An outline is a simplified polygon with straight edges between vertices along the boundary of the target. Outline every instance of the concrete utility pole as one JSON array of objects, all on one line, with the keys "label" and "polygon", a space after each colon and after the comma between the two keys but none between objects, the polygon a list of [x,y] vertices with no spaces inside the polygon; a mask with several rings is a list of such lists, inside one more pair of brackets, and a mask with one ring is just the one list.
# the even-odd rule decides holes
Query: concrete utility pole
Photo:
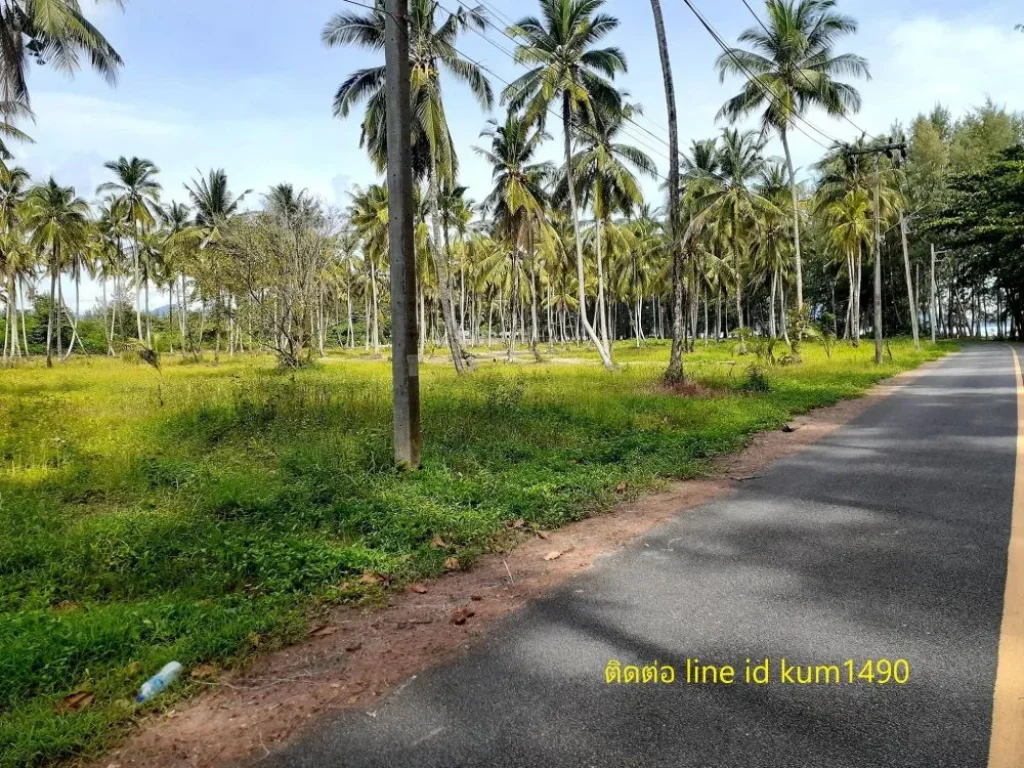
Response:
[{"label": "concrete utility pole", "polygon": [[410,76],[408,16],[408,0],[385,0],[385,18],[387,177],[389,193],[389,245],[391,288],[394,447],[396,464],[407,469],[418,469],[421,461],[420,398],[418,368],[418,334],[416,308],[416,279],[414,242]]},{"label": "concrete utility pole", "polygon": [[948,252],[946,251],[937,251],[934,244],[931,244],[930,275],[930,288],[931,294],[929,315],[930,313],[931,338],[932,344],[936,343],[937,313],[937,287],[935,274],[936,266],[936,258],[938,254]]},{"label": "concrete utility pole", "polygon": [[882,242],[880,207],[880,189],[879,157],[875,156],[875,165],[876,186],[875,191],[875,252],[873,296],[874,308],[875,364],[880,365],[883,359],[882,294],[881,246]]},{"label": "concrete utility pole", "polygon": [[882,297],[881,250],[883,235],[881,228],[881,213],[880,208],[881,190],[879,162],[883,153],[893,160],[898,153],[904,157],[908,148],[905,142],[890,141],[888,143],[859,150],[845,149],[844,154],[849,157],[864,155],[875,155],[875,240],[874,289],[874,326],[875,348],[875,364],[881,364],[883,357]]}]

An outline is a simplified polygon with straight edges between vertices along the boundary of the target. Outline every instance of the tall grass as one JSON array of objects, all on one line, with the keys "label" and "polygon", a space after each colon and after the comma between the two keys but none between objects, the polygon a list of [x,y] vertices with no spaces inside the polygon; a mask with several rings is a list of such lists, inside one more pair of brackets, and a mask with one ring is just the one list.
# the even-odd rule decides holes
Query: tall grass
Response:
[{"label": "tall grass", "polygon": [[[856,395],[878,379],[940,355],[943,348],[913,349],[899,342],[892,344],[893,360],[876,369],[869,349],[838,346],[828,361],[820,347],[806,345],[803,365],[768,370],[769,392],[748,392],[750,356],[736,359],[727,345],[702,349],[687,359],[690,372],[713,393],[707,397],[683,398],[658,387],[666,345],[618,349],[624,369],[608,374],[593,362],[510,365],[489,362],[462,380],[443,366],[423,366],[424,466],[418,473],[400,474],[391,467],[390,376],[387,362],[334,361],[292,375],[275,371],[269,359],[236,359],[217,366],[165,362],[162,371],[105,359],[76,360],[51,370],[36,366],[0,371],[0,659],[0,767],[21,767],[94,752],[138,713],[129,696],[146,677],[167,661],[229,663],[302,635],[305,611],[315,602],[364,599],[368,589],[357,581],[365,570],[391,576],[397,583],[438,573],[452,554],[464,565],[494,546],[507,521],[521,518],[550,528],[611,505],[621,480],[642,491],[662,479],[697,476],[712,456],[736,449],[754,431],[776,427],[796,412]],[[82,689],[95,694],[91,707],[58,714],[61,698]],[[586,358],[586,351],[563,350],[558,355]],[[448,547],[430,546],[439,535]]]}]

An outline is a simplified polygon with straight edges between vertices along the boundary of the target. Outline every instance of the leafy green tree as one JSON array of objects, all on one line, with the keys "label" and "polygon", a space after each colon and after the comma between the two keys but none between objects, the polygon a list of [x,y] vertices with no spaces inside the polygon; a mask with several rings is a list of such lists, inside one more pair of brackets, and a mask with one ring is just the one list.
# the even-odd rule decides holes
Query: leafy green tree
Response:
[{"label": "leafy green tree", "polygon": [[761,109],[762,134],[778,133],[784,148],[792,195],[798,311],[803,309],[803,286],[798,187],[788,139],[796,121],[813,107],[823,108],[829,115],[841,115],[858,111],[862,101],[855,87],[835,79],[843,76],[870,77],[866,59],[853,54],[836,54],[834,48],[837,38],[857,32],[856,20],[835,12],[836,0],[767,0],[765,6],[767,14],[766,29],[751,27],[740,35],[739,41],[752,49],[734,48],[718,57],[717,66],[721,80],[732,73],[748,80],[742,91],[726,102],[718,114],[733,121]]},{"label": "leafy green tree", "polygon": [[[435,263],[444,319],[448,332],[448,341],[456,370],[462,374],[470,359],[457,325],[448,264],[441,251],[440,195],[443,186],[454,187],[457,170],[457,157],[450,133],[442,92],[442,72],[468,86],[482,108],[489,110],[493,104],[493,91],[481,68],[458,53],[455,46],[460,35],[474,29],[481,31],[487,27],[487,17],[482,7],[469,9],[464,6],[442,17],[438,0],[410,0],[409,25],[412,111],[415,123],[411,126],[415,176],[427,178],[430,190],[432,228],[435,242]],[[341,84],[334,99],[334,115],[345,118],[357,103],[367,102],[362,127],[362,143],[381,172],[386,167],[386,128],[385,66],[359,69]],[[376,0],[373,10],[365,13],[344,10],[332,17],[323,29],[322,40],[329,47],[353,45],[377,51],[383,50],[385,35],[384,0]]]},{"label": "leafy green tree", "polygon": [[509,33],[521,39],[515,51],[515,60],[531,69],[504,89],[502,99],[512,111],[525,110],[526,121],[543,126],[551,109],[557,106],[561,115],[570,212],[575,240],[579,304],[582,326],[608,369],[613,365],[610,351],[588,319],[586,307],[586,273],[573,162],[573,142],[581,125],[593,124],[599,114],[611,115],[622,110],[622,97],[611,81],[618,73],[627,71],[625,54],[616,47],[599,48],[595,45],[618,27],[618,19],[600,12],[605,0],[539,0],[543,19],[527,16],[510,28]]},{"label": "leafy green tree", "polygon": [[1024,336],[1024,230],[1020,222],[1020,212],[1024,207],[1024,146],[1016,146],[1003,151],[984,168],[954,175],[950,180],[950,197],[946,206],[926,223],[929,229],[944,240],[946,245],[969,260],[978,274],[994,276],[999,289],[1005,297],[1006,307],[1011,318],[1014,337],[1019,340]]}]

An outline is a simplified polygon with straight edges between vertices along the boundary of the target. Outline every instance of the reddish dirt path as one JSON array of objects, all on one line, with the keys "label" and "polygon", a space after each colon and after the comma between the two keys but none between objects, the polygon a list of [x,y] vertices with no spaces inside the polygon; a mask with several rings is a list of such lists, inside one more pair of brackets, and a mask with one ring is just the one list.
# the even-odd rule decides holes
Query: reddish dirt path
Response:
[{"label": "reddish dirt path", "polygon": [[719,459],[708,479],[671,483],[665,491],[620,505],[613,511],[541,535],[520,530],[519,544],[506,553],[483,556],[469,571],[452,573],[420,585],[424,592],[409,590],[392,596],[386,608],[336,608],[323,621],[324,629],[301,644],[264,656],[244,671],[224,675],[209,683],[212,690],[142,724],[121,747],[93,764],[93,768],[213,768],[258,759],[272,747],[293,737],[329,710],[353,707],[371,709],[376,701],[427,667],[466,650],[499,619],[592,566],[598,557],[622,548],[653,527],[687,509],[728,492],[773,461],[794,454],[848,422],[916,375],[921,368],[879,385],[862,398],[819,409],[790,422],[795,431],[759,433],[741,453]]}]

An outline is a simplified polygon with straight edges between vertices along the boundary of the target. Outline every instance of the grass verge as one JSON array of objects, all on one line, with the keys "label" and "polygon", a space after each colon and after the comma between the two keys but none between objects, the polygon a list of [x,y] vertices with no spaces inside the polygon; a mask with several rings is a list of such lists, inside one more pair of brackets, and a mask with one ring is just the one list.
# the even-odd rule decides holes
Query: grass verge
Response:
[{"label": "grass verge", "polygon": [[[77,360],[49,371],[39,366],[0,371],[0,650],[0,767],[17,768],[96,753],[138,715],[173,700],[172,695],[140,708],[130,698],[141,682],[166,662],[231,664],[304,635],[306,610],[320,602],[368,599],[378,588],[359,581],[368,572],[400,583],[441,573],[453,556],[463,568],[494,545],[507,522],[518,518],[551,528],[609,507],[622,480],[638,493],[665,479],[695,477],[713,456],[738,449],[753,432],[777,427],[794,414],[860,394],[877,381],[951,350],[950,344],[916,351],[896,340],[884,365],[873,366],[871,349],[838,345],[828,359],[820,345],[806,344],[800,366],[765,367],[753,388],[749,370],[755,356],[737,357],[729,344],[700,349],[687,358],[688,371],[711,395],[684,399],[658,386],[667,345],[619,348],[623,369],[608,374],[593,362],[513,365],[486,362],[472,376],[459,379],[444,366],[423,366],[424,466],[418,473],[400,474],[390,467],[390,369],[386,362],[334,361],[294,374],[279,373],[267,359],[236,359],[217,366],[166,361],[162,372],[105,359]],[[586,358],[586,351],[558,350],[551,358]],[[86,692],[85,706],[69,707],[65,697]]]}]

